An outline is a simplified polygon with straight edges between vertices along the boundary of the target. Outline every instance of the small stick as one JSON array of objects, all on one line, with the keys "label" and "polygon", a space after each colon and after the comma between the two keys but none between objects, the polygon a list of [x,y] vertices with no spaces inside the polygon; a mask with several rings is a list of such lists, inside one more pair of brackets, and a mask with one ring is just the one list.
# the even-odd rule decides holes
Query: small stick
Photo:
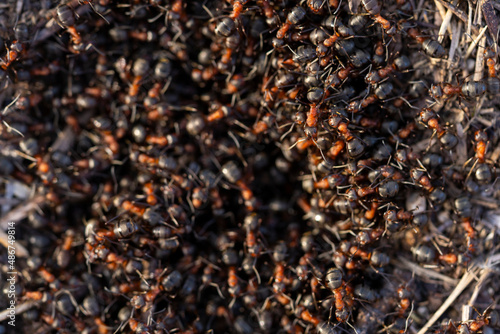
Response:
[{"label": "small stick", "polygon": [[[39,302],[37,301],[28,301],[21,304],[18,306],[16,306],[16,314],[20,314],[39,304]],[[8,309],[1,312],[0,313],[0,322],[1,322],[7,319],[9,315],[9,311]]]},{"label": "small stick", "polygon": [[[4,217],[0,218],[0,243],[6,248],[13,245],[9,245],[8,235],[4,232],[8,227],[10,222],[15,222],[25,218],[32,209],[36,208],[36,206],[44,200],[44,196],[37,196],[30,200],[22,203],[12,210],[7,213]],[[15,243],[16,252],[16,256],[23,257],[29,257],[29,251],[19,243]]]},{"label": "small stick", "polygon": [[476,39],[472,42],[468,49],[466,53],[466,55],[464,59],[466,59],[469,57],[473,50],[476,46],[486,31],[487,30],[487,26],[486,26],[482,28],[479,34]]},{"label": "small stick", "polygon": [[0,244],[4,246],[7,249],[9,249],[9,246],[14,246],[16,252],[16,256],[23,257],[29,257],[29,254],[26,248],[19,243],[16,242],[14,245],[10,245],[9,243],[8,236],[4,231],[0,229]]},{"label": "small stick", "polygon": [[452,31],[453,30],[450,48],[449,54],[449,58],[450,64],[449,62],[450,67],[456,63],[453,60],[456,49],[457,50],[460,39],[461,34],[462,22],[457,23],[459,24],[455,24],[454,23]]},{"label": "small stick", "polygon": [[451,285],[456,285],[458,282],[458,280],[447,276],[432,270],[424,268],[413,262],[409,261],[406,259],[399,259],[397,260],[393,260],[394,264],[399,265],[397,266],[405,267],[410,270],[417,275],[423,277],[432,278],[440,280]]},{"label": "small stick", "polygon": [[416,10],[415,13],[419,13],[423,14],[424,12],[423,10],[422,12],[422,7],[425,1],[426,0],[419,0],[419,2]]},{"label": "small stick", "polygon": [[8,222],[16,222],[27,217],[28,213],[44,200],[44,196],[39,195],[19,205],[15,208],[7,213],[7,214],[0,218],[0,228],[4,230],[8,229]]},{"label": "small stick", "polygon": [[481,26],[482,24],[482,12],[480,4],[480,2],[477,2],[476,4],[476,8],[474,20],[474,24],[478,26]]},{"label": "small stick", "polygon": [[76,136],[74,132],[71,127],[72,126],[66,126],[66,127],[63,131],[59,133],[57,138],[51,146],[49,151],[61,151],[63,152],[68,151],[73,144],[75,140]]},{"label": "small stick", "polygon": [[486,269],[481,275],[475,287],[468,304],[471,308],[475,303],[479,293],[485,282],[488,278],[491,273],[491,271],[490,269]]},{"label": "small stick", "polygon": [[417,334],[424,334],[428,332],[428,330],[441,316],[453,303],[464,290],[468,287],[471,282],[475,279],[476,275],[480,270],[474,263],[469,270],[463,276],[460,281],[452,292],[446,300],[441,306],[433,315],[424,326],[423,328],[419,330]]},{"label": "small stick", "polygon": [[[484,35],[480,40],[479,42],[479,46],[477,50],[475,68],[475,70],[473,78],[474,81],[479,81],[483,78],[484,58],[484,50],[486,43],[486,39]],[[484,32],[485,30],[486,26],[485,28],[484,26],[483,31]]]},{"label": "small stick", "polygon": [[490,158],[492,161],[497,162],[500,156],[500,146],[497,146],[492,153],[490,157]]},{"label": "small stick", "polygon": [[[443,0],[437,0],[448,9],[449,9],[460,19],[464,22],[467,23],[469,19],[468,20],[468,15],[466,14],[461,10],[449,3]],[[479,34],[479,29],[475,26],[471,26],[472,31],[477,34],[478,32]]]},{"label": "small stick", "polygon": [[462,322],[466,322],[470,320],[471,312],[471,306],[469,305],[462,305],[462,313],[461,320]]},{"label": "small stick", "polygon": [[472,20],[473,10],[471,5],[469,5],[468,10],[467,30],[467,41],[469,42],[472,40],[471,36]]},{"label": "small stick", "polygon": [[498,207],[500,206],[500,202],[494,200],[490,198],[481,196],[477,196],[479,197],[475,197],[471,198],[471,203],[482,206],[483,207],[494,210],[499,208]]},{"label": "small stick", "polygon": [[444,20],[444,19],[446,15],[446,10],[442,4],[436,0],[434,1],[437,8],[439,12],[442,19]]},{"label": "small stick", "polygon": [[16,4],[16,25],[17,23],[19,18],[22,11],[23,6],[23,2],[25,1],[21,0],[18,0]]},{"label": "small stick", "polygon": [[457,136],[459,140],[458,144],[456,148],[456,163],[459,165],[463,165],[468,157],[467,152],[467,147],[466,140],[467,136],[461,123],[457,123],[456,130],[457,128]]},{"label": "small stick", "polygon": [[[449,8],[448,10],[443,18],[443,21],[439,30],[438,35],[438,41],[441,45],[443,41],[445,36],[445,32],[447,29],[451,35],[452,33],[450,26],[450,22],[453,15],[453,13]],[[456,5],[457,1],[458,0],[454,0],[454,5]]]}]

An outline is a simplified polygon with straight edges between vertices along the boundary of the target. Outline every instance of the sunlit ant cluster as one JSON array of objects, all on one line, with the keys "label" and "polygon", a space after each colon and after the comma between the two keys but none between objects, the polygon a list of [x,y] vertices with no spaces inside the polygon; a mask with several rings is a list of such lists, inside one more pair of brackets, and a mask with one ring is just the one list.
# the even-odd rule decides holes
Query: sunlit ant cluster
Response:
[{"label": "sunlit ant cluster", "polygon": [[[17,3],[1,12],[1,35],[6,49],[0,53],[1,150],[0,155],[2,221],[17,220],[16,304],[20,331],[43,333],[425,333],[495,333],[500,327],[497,310],[497,255],[498,161],[497,99],[500,88],[495,43],[489,34],[471,53],[480,56],[474,78],[456,69],[468,60],[450,56],[457,48],[451,35],[438,36],[435,4],[406,1],[296,1],[230,0],[206,1],[160,0],[141,1],[74,1]],[[474,290],[460,285],[472,276],[482,281]],[[465,297],[443,303],[457,285]],[[451,13],[461,17],[462,9],[446,3]],[[11,329],[3,321],[0,332]],[[487,13],[488,29],[494,23]],[[475,24],[469,29],[477,37]]]}]

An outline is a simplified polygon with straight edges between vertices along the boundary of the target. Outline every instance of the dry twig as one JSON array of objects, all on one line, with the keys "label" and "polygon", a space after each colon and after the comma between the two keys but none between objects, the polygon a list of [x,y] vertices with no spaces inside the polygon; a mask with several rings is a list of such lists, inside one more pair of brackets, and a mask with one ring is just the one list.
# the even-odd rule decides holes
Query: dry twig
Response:
[{"label": "dry twig", "polygon": [[[17,305],[15,310],[16,314],[20,314],[34,307],[40,303],[36,301],[28,301],[18,305]],[[6,310],[0,312],[0,322],[4,321],[8,318],[10,310],[6,309]]]},{"label": "dry twig", "polygon": [[441,306],[433,315],[424,326],[423,328],[419,330],[417,334],[423,334],[428,332],[428,330],[441,316],[452,304],[464,290],[468,287],[470,283],[474,280],[481,269],[477,265],[473,264],[469,269],[462,277],[460,281],[452,292],[446,300]]},{"label": "dry twig", "polygon": [[[453,13],[449,8],[448,10],[443,18],[443,21],[440,27],[438,34],[438,42],[441,43],[443,42],[445,36],[445,32],[447,29],[451,35],[452,33],[450,23]],[[457,1],[458,0],[454,0],[454,4],[456,7]]]},{"label": "dry twig", "polygon": [[[469,19],[469,16],[455,6],[443,0],[437,0],[442,4],[446,7],[446,8],[450,10],[460,19],[464,22],[467,23]],[[477,34],[479,33],[479,29],[476,26],[472,25],[471,28],[473,32]]]},{"label": "dry twig", "polygon": [[416,263],[401,258],[397,260],[394,260],[394,264],[398,266],[406,268],[412,271],[415,275],[423,277],[432,278],[442,281],[450,285],[456,285],[458,282],[458,280],[447,276],[433,270],[424,268]]},{"label": "dry twig", "polygon": [[[479,42],[479,46],[477,51],[475,67],[475,70],[473,78],[474,81],[479,81],[483,78],[484,58],[484,50],[486,43],[486,39],[485,37],[481,35],[482,36]],[[483,35],[485,30],[483,27],[482,31]]]}]

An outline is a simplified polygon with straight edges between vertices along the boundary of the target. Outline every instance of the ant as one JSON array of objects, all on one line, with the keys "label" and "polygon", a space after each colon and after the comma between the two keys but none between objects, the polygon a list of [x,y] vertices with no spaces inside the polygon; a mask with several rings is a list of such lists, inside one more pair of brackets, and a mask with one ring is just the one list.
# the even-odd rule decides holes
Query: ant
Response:
[{"label": "ant", "polygon": [[253,192],[245,181],[241,171],[238,167],[234,161],[230,161],[222,166],[222,173],[229,182],[233,183],[240,189],[241,195],[245,203],[247,210],[251,212],[256,210],[255,209],[260,206],[260,205],[255,197]]},{"label": "ant", "polygon": [[177,135],[173,134],[169,134],[165,136],[161,136],[147,135],[145,139],[145,142],[152,145],[158,145],[162,147],[165,147],[177,144],[178,140],[178,139]]},{"label": "ant", "polygon": [[406,285],[401,285],[397,288],[398,302],[398,313],[400,317],[404,317],[406,313],[406,312],[411,305],[411,300],[412,294],[411,292]]},{"label": "ant", "polygon": [[144,76],[146,75],[150,68],[149,63],[146,59],[142,58],[138,58],[134,63],[132,68],[132,72],[134,75],[133,80],[129,88],[128,94],[126,97],[126,104],[132,104],[136,102],[138,93],[140,88],[143,81]]},{"label": "ant", "polygon": [[[146,210],[146,208],[142,206],[136,204],[128,200],[126,200],[121,203],[122,210],[123,209],[126,211],[131,212],[137,215],[142,217],[144,214]],[[120,235],[124,233],[121,231],[117,234]]]},{"label": "ant", "polygon": [[[332,112],[328,120],[328,124],[339,133],[344,140],[346,146],[348,151],[349,156],[353,158],[358,157],[363,154],[365,150],[365,146],[363,142],[358,138],[354,136],[348,127],[350,121],[339,112]],[[339,145],[336,149],[340,149]]]},{"label": "ant", "polygon": [[168,18],[176,20],[180,20],[183,21],[187,20],[186,14],[184,9],[185,3],[184,5],[183,0],[174,0],[172,5],[170,11],[168,11]]},{"label": "ant", "polygon": [[201,276],[201,279],[202,283],[199,288],[198,291],[198,300],[200,297],[202,292],[207,286],[211,286],[215,287],[220,297],[224,299],[225,298],[218,284],[213,281],[214,278],[213,273],[214,275],[214,270],[216,270],[220,271],[222,269],[217,266],[213,264],[202,258],[201,259],[202,262],[205,262],[206,266],[203,268],[203,272]]},{"label": "ant", "polygon": [[70,35],[73,46],[71,50],[75,53],[79,53],[84,50],[92,46],[91,43],[86,47],[82,40],[81,36],[75,26],[76,21],[74,12],[72,8],[67,5],[63,5],[57,8],[57,17],[62,27],[65,28]]},{"label": "ant", "polygon": [[314,326],[318,326],[321,321],[319,318],[311,314],[309,310],[308,310],[302,305],[300,305],[296,308],[295,313],[297,317],[305,321],[314,325]]},{"label": "ant", "polygon": [[0,58],[2,70],[6,70],[10,67],[13,62],[19,59],[19,57],[24,50],[24,48],[22,44],[17,41],[14,41],[7,50],[7,54],[6,54],[5,58]]},{"label": "ant", "polygon": [[276,34],[276,38],[278,39],[282,39],[284,38],[286,34],[292,26],[297,24],[305,18],[306,14],[306,12],[304,8],[300,6],[295,6],[288,15],[286,21],[280,28],[277,32]]},{"label": "ant", "polygon": [[481,164],[485,162],[485,157],[488,147],[489,142],[488,140],[488,136],[486,132],[482,130],[477,130],[474,135],[474,152],[475,150],[477,162],[481,163]]},{"label": "ant", "polygon": [[154,193],[156,189],[155,188],[153,182],[147,182],[144,186],[143,188],[146,195],[146,201],[149,205],[153,206],[157,204],[157,198]]},{"label": "ant", "polygon": [[435,58],[442,58],[446,55],[446,51],[440,43],[430,38],[422,36],[420,30],[413,27],[409,29],[407,33],[410,38],[415,39],[417,43],[421,44],[424,52],[429,56]]},{"label": "ant", "polygon": [[[475,176],[478,181],[482,183],[486,183],[490,181],[492,177],[492,171],[490,167],[486,162],[486,155],[489,143],[488,134],[483,130],[477,130],[474,135],[474,142],[475,160],[473,165],[468,175],[467,174],[466,183],[471,174],[475,169]],[[464,165],[464,167],[470,163],[473,158],[470,158]]]},{"label": "ant", "polygon": [[274,10],[270,4],[269,1],[265,0],[259,0],[258,2],[257,0],[257,5],[261,7],[265,17],[269,25],[275,25],[277,18],[276,14]]},{"label": "ant", "polygon": [[66,268],[68,266],[71,259],[70,251],[73,246],[75,238],[75,234],[74,230],[71,230],[71,229],[66,232],[63,240],[63,244],[60,247],[60,249],[56,256],[56,261],[58,265],[62,268]]},{"label": "ant", "polygon": [[27,24],[21,23],[16,26],[14,30],[15,34],[15,40],[11,44],[9,48],[7,48],[7,52],[4,58],[0,58],[1,66],[2,70],[7,70],[11,65],[15,61],[20,59],[20,57],[26,52],[26,47],[25,43],[28,39],[29,34]]},{"label": "ant", "polygon": [[342,68],[336,72],[333,73],[329,75],[326,79],[325,83],[326,87],[330,88],[334,88],[339,85],[350,77],[351,73],[354,68],[354,66],[349,64],[345,67]]},{"label": "ant", "polygon": [[475,333],[481,330],[486,325],[491,327],[498,328],[500,325],[500,316],[496,310],[492,310],[488,308],[486,311],[479,315],[476,319],[461,323],[458,327],[458,331],[461,333],[470,331]]},{"label": "ant", "polygon": [[339,174],[331,174],[319,181],[313,183],[314,190],[315,189],[335,189],[340,186],[345,185],[348,180],[348,179],[345,175]]},{"label": "ant", "polygon": [[320,106],[324,100],[328,95],[328,91],[325,92],[322,88],[311,88],[307,94],[307,98],[310,102],[309,106],[310,106],[309,110],[307,111],[305,124],[306,124],[305,132],[309,138],[316,139],[317,137],[317,125],[321,112]]},{"label": "ant", "polygon": [[231,308],[236,299],[236,298],[240,296],[242,291],[242,288],[239,282],[240,280],[237,275],[236,272],[236,267],[232,266],[228,268],[228,276],[227,280],[228,286],[228,291],[230,295],[232,298],[232,300],[229,307]]},{"label": "ant", "polygon": [[341,270],[337,268],[330,268],[327,272],[325,276],[325,280],[327,288],[331,290],[333,294],[335,301],[335,307],[336,311],[335,313],[337,321],[344,323],[348,320],[349,314],[354,302],[353,295],[353,290],[351,286],[343,280],[343,274]]},{"label": "ant", "polygon": [[425,171],[417,168],[412,168],[410,171],[410,176],[413,180],[415,182],[422,187],[427,191],[430,192],[434,190],[434,186],[432,184],[428,175],[426,175]]},{"label": "ant", "polygon": [[206,115],[206,120],[209,124],[210,123],[226,118],[232,114],[232,109],[230,106],[222,105],[214,111],[207,116]]},{"label": "ant", "polygon": [[476,243],[475,238],[477,233],[472,224],[472,205],[468,197],[460,197],[455,200],[454,205],[457,212],[460,217],[461,217],[462,225],[466,233],[467,243],[467,249],[464,256],[465,259],[469,259],[471,255],[475,252],[476,248]]},{"label": "ant", "polygon": [[365,78],[365,81],[370,84],[375,84],[386,78],[395,71],[399,71],[400,72],[408,69],[411,65],[409,58],[405,56],[402,56],[395,59],[393,63],[387,66],[376,71],[369,72]]},{"label": "ant", "polygon": [[275,265],[273,276],[273,283],[272,288],[274,295],[268,297],[264,303],[264,307],[270,300],[273,296],[280,304],[285,305],[292,303],[292,308],[294,307],[293,302],[290,297],[285,294],[286,285],[289,283],[290,279],[286,276],[285,271],[285,266],[284,262],[280,262]]},{"label": "ant", "polygon": [[421,245],[411,249],[416,258],[420,262],[427,263],[431,263],[437,260],[452,265],[456,264],[458,262],[458,258],[456,254],[452,253],[441,254],[437,255],[434,249],[425,245]]},{"label": "ant", "polygon": [[439,118],[436,112],[428,108],[423,108],[419,115],[421,122],[425,124],[429,128],[436,132],[442,146],[447,149],[451,149],[458,144],[458,140],[456,136],[442,126],[439,121]]},{"label": "ant", "polygon": [[495,70],[496,63],[496,59],[497,55],[492,49],[488,48],[484,50],[484,55],[486,59],[486,65],[488,68],[488,77],[486,81],[487,90],[489,94],[496,96],[500,94],[500,81],[497,77],[496,68]]},{"label": "ant", "polygon": [[379,0],[361,0],[361,1],[367,12],[371,15],[375,22],[376,22],[381,25],[381,27],[385,30],[388,35],[393,35],[396,33],[396,29],[395,25],[394,25],[382,16],[380,15],[381,9],[380,5],[378,1]]},{"label": "ant", "polygon": [[233,8],[231,14],[228,16],[233,20],[235,20],[239,18],[244,8],[244,4],[245,6],[248,2],[248,0],[230,0],[231,3],[232,1]]},{"label": "ant", "polygon": [[325,1],[323,0],[307,0],[307,5],[313,14],[320,14],[322,13],[324,9],[323,7],[325,3]]},{"label": "ant", "polygon": [[252,213],[245,218],[244,223],[246,232],[245,243],[249,255],[255,258],[259,256],[261,250],[261,246],[259,245],[257,240],[256,233],[258,231],[260,223],[260,219],[258,217],[255,213]]},{"label": "ant", "polygon": [[[393,84],[389,82],[385,82],[380,84],[375,88],[374,93],[368,96],[363,98],[361,101],[357,100],[353,101],[349,104],[347,109],[349,112],[356,113],[360,112],[361,110],[378,101],[386,99],[393,91]],[[383,73],[388,75],[390,73]],[[378,79],[372,78],[370,78],[376,80]]]},{"label": "ant", "polygon": [[481,96],[486,92],[487,88],[486,84],[484,80],[480,80],[478,81],[468,81],[460,85],[455,86],[449,83],[440,83],[436,85],[432,85],[430,89],[430,93],[432,97],[437,98],[435,99],[444,97],[449,98],[455,95],[469,99],[473,99]]},{"label": "ant", "polygon": [[108,238],[116,238],[121,239],[126,238],[134,234],[139,230],[139,226],[134,220],[125,218],[120,220],[114,227],[113,230],[100,230],[96,232],[96,239],[99,241]]}]

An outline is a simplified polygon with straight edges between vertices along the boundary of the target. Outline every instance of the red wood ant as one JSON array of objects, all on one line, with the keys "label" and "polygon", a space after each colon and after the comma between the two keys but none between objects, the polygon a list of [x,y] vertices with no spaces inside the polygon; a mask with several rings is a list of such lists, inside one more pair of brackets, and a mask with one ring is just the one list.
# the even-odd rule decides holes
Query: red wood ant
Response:
[{"label": "red wood ant", "polygon": [[410,28],[407,35],[414,39],[420,44],[421,44],[424,52],[431,57],[438,58],[443,58],[446,54],[445,50],[442,45],[438,42],[430,38],[422,36],[420,31],[416,28]]},{"label": "red wood ant", "polygon": [[288,15],[287,18],[286,22],[280,28],[277,32],[276,34],[276,38],[281,39],[283,39],[288,31],[292,26],[297,24],[305,18],[306,12],[303,7],[299,6],[295,6]]},{"label": "red wood ant", "polygon": [[366,10],[372,17],[375,21],[376,22],[381,25],[388,35],[394,35],[396,32],[395,26],[390,23],[387,19],[380,15],[381,9],[378,0],[362,0],[362,3]]}]

